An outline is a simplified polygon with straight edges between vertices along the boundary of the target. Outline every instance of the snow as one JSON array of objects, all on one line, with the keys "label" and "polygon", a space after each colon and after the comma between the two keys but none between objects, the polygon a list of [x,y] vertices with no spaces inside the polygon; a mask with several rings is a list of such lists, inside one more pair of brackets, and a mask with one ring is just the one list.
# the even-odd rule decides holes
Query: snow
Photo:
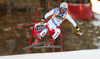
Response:
[{"label": "snow", "polygon": [[98,20],[94,20],[94,18],[91,22],[90,20],[90,23],[96,26],[99,26],[100,28],[100,14],[94,13],[94,17]]},{"label": "snow", "polygon": [[96,26],[99,26],[100,28],[100,1],[95,0],[91,0],[92,4],[92,11],[95,12],[94,15],[96,19],[99,19],[97,20],[90,21],[92,22],[90,23]]},{"label": "snow", "polygon": [[[100,27],[100,14],[96,13],[94,13],[94,17],[96,18],[89,22],[95,26],[94,30],[98,27],[96,26]],[[99,43],[94,42],[95,45],[99,47],[100,50],[100,40]],[[93,39],[95,40],[100,39],[100,36],[98,36]],[[97,30],[96,32],[98,35],[99,31],[99,30]],[[91,30],[88,32],[93,32]]]},{"label": "snow", "polygon": [[9,31],[9,29],[4,29],[4,31]]},{"label": "snow", "polygon": [[94,0],[92,0],[92,7],[93,5],[92,9],[93,11],[99,14],[100,14],[100,1]]},{"label": "snow", "polygon": [[4,56],[0,57],[0,59],[30,59],[28,58],[35,59],[100,59],[100,49],[95,49],[91,50],[81,50],[77,51],[63,52],[49,53],[43,53],[29,54],[15,55],[14,55],[10,56],[12,55],[8,56]]}]

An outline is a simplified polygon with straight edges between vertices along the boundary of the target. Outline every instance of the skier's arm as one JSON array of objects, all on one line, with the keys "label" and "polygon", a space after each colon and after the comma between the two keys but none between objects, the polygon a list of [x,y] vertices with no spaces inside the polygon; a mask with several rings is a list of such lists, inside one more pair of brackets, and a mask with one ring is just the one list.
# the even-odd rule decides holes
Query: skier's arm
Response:
[{"label": "skier's arm", "polygon": [[43,18],[44,20],[48,18],[47,17],[51,16],[53,14],[54,10],[53,8],[52,10],[51,10],[47,13],[45,14]]},{"label": "skier's arm", "polygon": [[53,14],[54,10],[53,8],[52,10],[45,14],[41,20],[41,24],[44,24],[45,19]]},{"label": "skier's arm", "polygon": [[68,19],[68,21],[70,21],[74,26],[75,28],[76,26],[77,32],[76,34],[78,34],[82,35],[83,33],[81,29],[80,29],[76,23],[69,14],[67,14],[66,19]]},{"label": "skier's arm", "polygon": [[66,20],[67,18],[69,22],[70,21],[73,25],[75,27],[77,27],[77,25],[70,15],[68,13],[66,16]]}]

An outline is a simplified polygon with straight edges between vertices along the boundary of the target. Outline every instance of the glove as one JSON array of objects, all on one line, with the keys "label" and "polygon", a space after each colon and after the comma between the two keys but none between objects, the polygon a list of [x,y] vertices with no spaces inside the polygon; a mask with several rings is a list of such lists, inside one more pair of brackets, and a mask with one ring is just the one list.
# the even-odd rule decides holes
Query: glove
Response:
[{"label": "glove", "polygon": [[77,28],[77,33],[76,34],[82,35],[83,33],[81,29],[79,28]]},{"label": "glove", "polygon": [[44,21],[46,20],[42,19],[41,20],[40,24],[43,25],[44,25]]}]

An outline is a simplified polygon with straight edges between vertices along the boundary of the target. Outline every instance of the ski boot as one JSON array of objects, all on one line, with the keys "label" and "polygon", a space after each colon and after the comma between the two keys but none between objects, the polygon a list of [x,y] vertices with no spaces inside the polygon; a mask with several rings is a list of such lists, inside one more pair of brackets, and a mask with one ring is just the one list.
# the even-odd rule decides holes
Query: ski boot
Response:
[{"label": "ski boot", "polygon": [[39,35],[32,44],[33,45],[37,44],[37,42],[38,44],[41,39],[41,37]]},{"label": "ski boot", "polygon": [[44,44],[44,46],[50,46],[51,44],[51,42],[55,41],[51,38],[50,38],[48,43]]}]

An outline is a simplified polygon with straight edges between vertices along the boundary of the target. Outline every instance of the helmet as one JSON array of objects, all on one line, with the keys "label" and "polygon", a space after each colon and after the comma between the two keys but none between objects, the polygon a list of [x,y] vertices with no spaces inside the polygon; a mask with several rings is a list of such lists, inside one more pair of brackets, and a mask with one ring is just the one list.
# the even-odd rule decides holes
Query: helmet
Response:
[{"label": "helmet", "polygon": [[66,2],[62,2],[60,5],[60,9],[64,10],[65,12],[68,8],[68,4]]}]

